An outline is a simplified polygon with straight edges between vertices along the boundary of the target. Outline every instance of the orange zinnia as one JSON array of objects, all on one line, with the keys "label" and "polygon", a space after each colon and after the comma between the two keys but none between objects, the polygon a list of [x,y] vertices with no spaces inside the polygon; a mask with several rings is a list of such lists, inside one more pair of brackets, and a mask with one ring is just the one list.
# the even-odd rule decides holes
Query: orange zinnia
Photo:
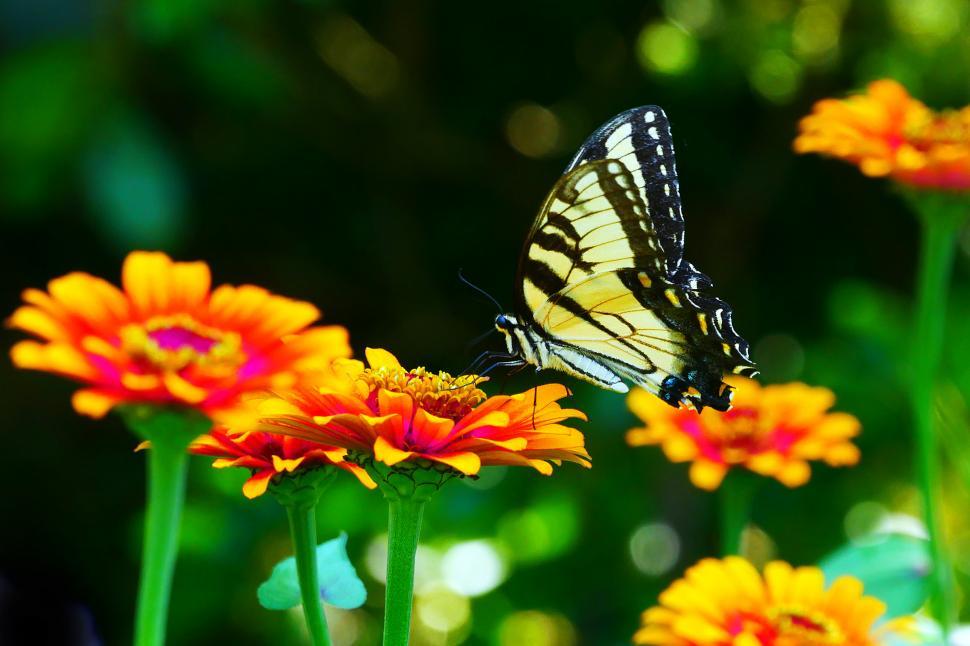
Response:
[{"label": "orange zinnia", "polygon": [[725,560],[706,559],[687,570],[685,576],[671,584],[660,596],[658,606],[646,610],[642,615],[643,626],[634,636],[634,644],[656,646],[878,646],[890,643],[890,637],[910,635],[915,627],[915,618],[904,616],[876,625],[886,612],[886,603],[864,594],[862,581],[850,576],[838,577],[827,586],[823,572],[817,567],[793,567],[781,561],[768,563],[761,575],[746,559],[728,556]]},{"label": "orange zinnia", "polygon": [[552,464],[565,460],[590,467],[582,433],[560,423],[571,418],[587,419],[580,411],[560,408],[557,401],[569,394],[564,385],[544,385],[520,394],[487,397],[476,385],[482,380],[472,375],[453,377],[445,372],[433,373],[423,368],[405,370],[391,353],[383,350],[367,349],[368,369],[359,361],[337,361],[335,371],[343,374],[343,381],[288,390],[259,404],[260,429],[281,433],[307,440],[345,448],[355,454],[392,466],[407,461],[426,460],[443,464],[466,475],[475,475],[483,465],[528,465],[547,475],[552,472]]},{"label": "orange zinnia", "polygon": [[796,152],[829,155],[854,163],[868,176],[881,177],[887,176],[903,184],[914,187],[962,191],[970,190],[970,105],[959,110],[936,113],[909,95],[904,87],[894,80],[880,80],[869,84],[866,92],[843,100],[825,99],[817,102],[812,113],[801,121],[799,134],[794,143]]},{"label": "orange zinnia", "polygon": [[219,458],[212,463],[215,468],[236,467],[249,468],[253,473],[243,486],[243,494],[250,499],[264,494],[270,482],[275,477],[321,466],[335,466],[351,472],[367,487],[372,489],[377,486],[362,467],[344,460],[347,450],[290,437],[261,432],[246,433],[237,437],[232,437],[222,430],[214,429],[210,433],[195,440],[190,447],[191,453]]},{"label": "orange zinnia", "polygon": [[100,418],[118,403],[180,404],[196,408],[214,417],[232,411],[243,393],[264,389],[292,387],[301,377],[326,368],[334,358],[350,356],[347,331],[340,326],[307,327],[321,315],[314,305],[274,295],[259,287],[222,285],[210,291],[210,269],[204,262],[174,262],[164,253],[132,252],[123,263],[121,289],[100,278],[79,271],[50,281],[47,292],[29,288],[22,294],[26,304],[15,311],[8,323],[42,339],[17,342],[10,354],[18,367],[58,373],[88,385],[73,395],[73,405],[79,413]]},{"label": "orange zinnia", "polygon": [[859,449],[849,441],[860,432],[860,423],[850,414],[827,412],[836,402],[831,390],[798,383],[762,386],[753,380],[741,377],[730,377],[726,380],[735,390],[732,410],[722,413],[708,409],[699,414],[693,410],[672,408],[641,389],[633,390],[628,399],[629,408],[647,424],[627,432],[627,442],[634,446],[659,444],[672,462],[691,461],[690,478],[695,485],[706,490],[716,490],[731,467],[744,467],[762,475],[773,477],[789,487],[800,486],[810,479],[809,460],[823,460],[833,466],[853,465],[859,461]]}]

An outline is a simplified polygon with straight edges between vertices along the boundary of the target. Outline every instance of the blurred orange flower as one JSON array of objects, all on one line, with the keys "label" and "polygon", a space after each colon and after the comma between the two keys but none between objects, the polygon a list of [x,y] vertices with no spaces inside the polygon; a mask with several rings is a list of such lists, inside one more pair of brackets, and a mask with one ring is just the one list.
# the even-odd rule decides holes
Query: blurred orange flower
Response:
[{"label": "blurred orange flower", "polygon": [[368,369],[359,361],[340,360],[333,365],[344,378],[335,383],[331,380],[286,391],[257,405],[261,430],[283,433],[310,441],[342,447],[368,456],[388,466],[421,459],[444,464],[466,475],[475,475],[483,465],[528,465],[547,475],[552,473],[552,465],[564,460],[590,467],[581,432],[560,423],[571,418],[587,419],[580,411],[560,408],[557,401],[569,394],[564,385],[545,385],[520,394],[488,397],[476,386],[481,380],[473,375],[454,377],[445,372],[433,373],[423,368],[405,369],[391,353],[383,350],[367,349]]},{"label": "blurred orange flower", "polygon": [[174,262],[162,252],[132,252],[122,264],[122,290],[100,278],[79,271],[50,281],[47,292],[30,288],[23,293],[24,304],[8,320],[9,325],[33,334],[42,339],[18,342],[10,351],[17,367],[54,372],[88,385],[73,395],[73,407],[80,413],[100,418],[118,403],[172,403],[195,407],[215,417],[238,406],[241,394],[262,389],[291,387],[304,375],[325,369],[334,358],[350,356],[347,330],[339,326],[307,327],[321,315],[314,305],[274,295],[259,287],[222,285],[210,291],[210,269],[204,262]]},{"label": "blurred orange flower", "polygon": [[647,426],[628,431],[627,442],[633,446],[659,444],[672,462],[691,461],[690,480],[701,489],[712,490],[717,489],[730,468],[741,466],[762,475],[773,477],[789,487],[801,486],[811,478],[808,460],[823,460],[833,466],[855,465],[860,458],[859,449],[849,441],[861,431],[858,420],[847,413],[828,413],[836,399],[829,389],[797,383],[763,386],[751,379],[733,376],[726,379],[735,389],[732,410],[722,413],[707,408],[700,414],[693,410],[672,408],[641,389],[634,390],[628,397],[628,406]]},{"label": "blurred orange flower", "polygon": [[750,562],[740,557],[729,557],[722,560],[706,559],[689,569],[684,577],[671,584],[659,597],[659,605],[645,611],[642,616],[642,628],[634,635],[634,643],[658,646],[874,646],[885,643],[890,633],[909,635],[916,624],[911,617],[897,618],[876,628],[875,623],[886,611],[886,605],[875,597],[864,596],[862,583],[854,577],[842,576],[826,588],[823,572],[817,567],[793,567],[783,562],[773,562],[766,565],[763,577]]},{"label": "blurred orange flower", "polygon": [[887,176],[903,184],[914,187],[961,191],[970,190],[970,105],[960,110],[936,113],[909,95],[905,88],[896,81],[887,79],[870,83],[865,93],[854,95],[844,100],[826,99],[817,102],[812,113],[800,122],[800,133],[793,144],[797,153],[817,153],[836,157],[858,165],[864,174],[875,177]]},{"label": "blurred orange flower", "polygon": [[299,470],[323,466],[335,466],[350,472],[369,488],[373,489],[377,486],[364,469],[357,465],[344,461],[347,450],[290,437],[261,432],[247,433],[233,438],[223,430],[215,429],[207,435],[197,438],[190,447],[190,452],[201,455],[217,457],[212,466],[217,468],[236,467],[249,468],[253,473],[243,486],[243,493],[248,498],[254,498],[264,494],[271,480],[278,476],[293,473]]}]

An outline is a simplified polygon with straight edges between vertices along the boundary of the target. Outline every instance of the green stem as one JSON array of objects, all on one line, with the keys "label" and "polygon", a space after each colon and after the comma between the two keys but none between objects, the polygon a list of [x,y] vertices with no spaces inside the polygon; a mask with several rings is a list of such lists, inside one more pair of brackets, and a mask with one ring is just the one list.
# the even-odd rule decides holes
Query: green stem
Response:
[{"label": "green stem", "polygon": [[316,533],[315,504],[307,505],[290,504],[285,506],[287,513],[294,549],[298,579],[300,587],[304,616],[313,646],[330,646],[331,642],[320,596],[320,590],[317,566],[316,551],[317,544]]},{"label": "green stem", "polygon": [[922,216],[922,239],[919,263],[916,323],[914,338],[912,400],[916,437],[916,468],[932,558],[931,607],[946,634],[955,619],[954,585],[943,534],[940,510],[941,483],[939,453],[933,419],[933,399],[935,383],[942,355],[947,291],[952,268],[959,220],[940,213],[935,202],[914,201]]},{"label": "green stem", "polygon": [[172,582],[178,547],[178,538],[185,491],[188,461],[187,444],[176,434],[154,438],[148,457],[148,493],[142,563],[137,604],[135,646],[161,646],[165,641],[166,623]]},{"label": "green stem", "polygon": [[723,556],[736,555],[741,554],[743,532],[750,518],[750,509],[757,482],[746,473],[729,473],[722,484],[720,492],[721,549]]},{"label": "green stem", "polygon": [[410,634],[415,559],[424,508],[427,499],[420,496],[402,496],[389,499],[388,562],[383,646],[407,646]]}]

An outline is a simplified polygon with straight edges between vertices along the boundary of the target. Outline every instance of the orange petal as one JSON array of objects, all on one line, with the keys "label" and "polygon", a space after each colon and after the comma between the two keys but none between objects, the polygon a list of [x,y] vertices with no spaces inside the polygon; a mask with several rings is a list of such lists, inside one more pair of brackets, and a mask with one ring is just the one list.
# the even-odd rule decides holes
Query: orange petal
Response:
[{"label": "orange petal", "polygon": [[77,413],[98,419],[104,416],[114,406],[123,399],[118,396],[94,389],[83,389],[75,392],[72,396],[72,405]]},{"label": "orange petal", "polygon": [[125,293],[137,312],[143,318],[152,314],[165,312],[168,306],[171,290],[171,273],[172,261],[166,254],[159,252],[149,252],[137,251],[129,254],[123,263],[122,272],[122,282]]},{"label": "orange petal", "polygon": [[375,459],[390,466],[406,460],[414,454],[414,452],[404,451],[393,446],[382,436],[378,436],[374,443],[374,455]]},{"label": "orange petal", "polygon": [[691,465],[690,472],[690,479],[693,484],[698,487],[705,490],[712,491],[718,488],[727,473],[728,469],[726,465],[706,460],[698,460]]},{"label": "orange petal", "polygon": [[441,454],[419,454],[420,456],[430,460],[445,464],[467,475],[473,475],[477,474],[481,467],[481,460],[477,454],[469,452],[461,452],[463,453]]},{"label": "orange petal", "polygon": [[192,384],[183,378],[178,373],[172,372],[167,372],[163,374],[163,382],[167,390],[173,397],[189,404],[198,404],[205,400],[208,394],[207,391]]},{"label": "orange petal", "polygon": [[354,475],[366,487],[372,490],[377,488],[377,484],[363,468],[355,464],[346,462],[339,464],[340,468],[348,471]]},{"label": "orange petal", "polygon": [[244,483],[243,488],[244,495],[249,499],[253,499],[261,495],[266,492],[270,481],[275,474],[272,470],[266,469],[255,474]]}]

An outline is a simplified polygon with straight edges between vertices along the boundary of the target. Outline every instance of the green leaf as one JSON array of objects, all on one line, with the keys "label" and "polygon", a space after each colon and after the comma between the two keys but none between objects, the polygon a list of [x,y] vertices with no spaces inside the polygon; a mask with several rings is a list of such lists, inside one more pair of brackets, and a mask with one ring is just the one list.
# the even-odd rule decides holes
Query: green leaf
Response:
[{"label": "green leaf", "polygon": [[[350,609],[360,607],[366,600],[366,589],[349,560],[346,549],[347,539],[346,533],[341,533],[338,537],[317,546],[317,568],[321,597],[324,602],[339,608]],[[260,604],[270,610],[286,610],[300,605],[301,601],[295,558],[290,556],[275,566],[270,577],[258,587],[257,594]]]},{"label": "green leaf", "polygon": [[931,564],[927,541],[907,535],[892,534],[875,536],[860,543],[847,544],[824,558],[819,565],[823,571],[829,584],[837,578],[844,575],[852,576],[862,581],[866,595],[873,596],[888,604],[886,616],[891,618],[913,613],[926,602],[929,592],[929,575]]}]

